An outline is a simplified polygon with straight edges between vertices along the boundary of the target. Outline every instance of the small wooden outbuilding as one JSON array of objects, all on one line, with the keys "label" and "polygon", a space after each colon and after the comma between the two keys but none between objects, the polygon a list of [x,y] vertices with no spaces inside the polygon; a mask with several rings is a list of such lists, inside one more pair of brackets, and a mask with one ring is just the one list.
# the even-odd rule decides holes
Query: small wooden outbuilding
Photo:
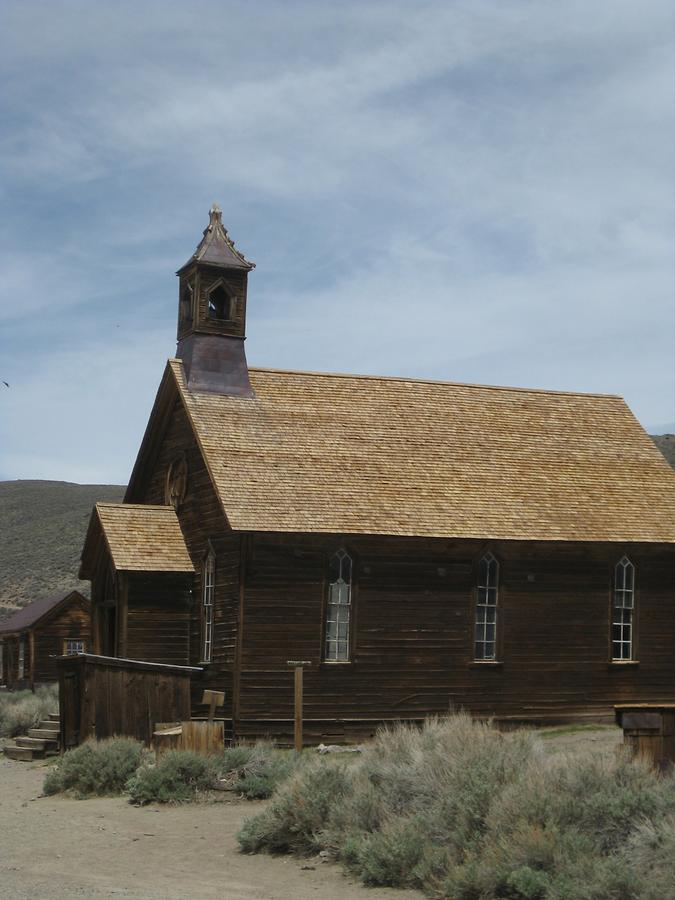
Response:
[{"label": "small wooden outbuilding", "polygon": [[43,683],[58,682],[57,658],[64,655],[72,655],[85,652],[90,648],[91,630],[90,603],[79,591],[74,590],[65,595],[61,594],[38,600],[22,608],[0,624],[0,684],[12,689],[30,688]]}]

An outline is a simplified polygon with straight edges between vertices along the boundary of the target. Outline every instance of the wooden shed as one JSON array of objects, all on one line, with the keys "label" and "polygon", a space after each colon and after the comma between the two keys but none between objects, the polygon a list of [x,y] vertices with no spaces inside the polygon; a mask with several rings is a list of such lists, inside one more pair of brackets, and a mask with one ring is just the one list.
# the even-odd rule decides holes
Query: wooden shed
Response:
[{"label": "wooden shed", "polygon": [[52,683],[58,681],[57,658],[64,655],[73,655],[89,651],[91,640],[90,603],[79,591],[74,590],[65,595],[60,594],[35,601],[22,608],[0,624],[0,683],[11,689],[29,688],[42,683]]},{"label": "wooden shed", "polygon": [[[449,382],[248,368],[244,351],[249,264],[232,243],[215,207],[199,247],[179,272],[178,351],[166,367],[123,504],[96,507],[84,550],[81,576],[92,579],[95,651],[204,668],[193,680],[193,713],[199,713],[203,687],[226,692],[223,714],[239,737],[266,734],[289,739],[293,728],[293,658],[311,662],[305,670],[305,733],[308,740],[346,740],[370,734],[382,721],[416,720],[457,707],[506,720],[551,721],[613,719],[614,704],[675,700],[675,475],[620,396],[458,384]],[[161,569],[148,557],[149,534],[163,515],[167,568],[180,556],[182,571]],[[119,565],[114,528],[123,534],[131,564]]]}]

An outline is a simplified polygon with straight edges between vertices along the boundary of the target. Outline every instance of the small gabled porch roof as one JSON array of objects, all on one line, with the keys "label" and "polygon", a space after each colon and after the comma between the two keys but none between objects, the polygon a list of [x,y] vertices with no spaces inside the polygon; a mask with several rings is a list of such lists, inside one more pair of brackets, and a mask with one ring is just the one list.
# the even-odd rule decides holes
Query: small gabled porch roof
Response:
[{"label": "small gabled porch roof", "polygon": [[93,510],[82,554],[79,578],[92,579],[102,542],[108,552],[115,571],[137,571],[193,573],[194,569],[174,508],[169,506],[103,503],[97,503]]}]

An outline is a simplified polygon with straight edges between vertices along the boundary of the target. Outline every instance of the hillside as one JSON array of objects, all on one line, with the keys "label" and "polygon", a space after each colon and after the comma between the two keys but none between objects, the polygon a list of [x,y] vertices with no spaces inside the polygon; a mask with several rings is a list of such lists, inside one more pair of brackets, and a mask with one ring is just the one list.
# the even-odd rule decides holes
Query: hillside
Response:
[{"label": "hillside", "polygon": [[653,439],[665,457],[673,468],[675,469],[675,434],[662,434],[664,435],[653,436]]},{"label": "hillside", "polygon": [[0,482],[0,619],[5,617],[13,607],[23,605],[35,599],[77,587],[87,593],[88,584],[77,580],[80,553],[93,504],[98,500],[121,501],[126,488],[115,485],[82,485],[56,481],[21,480]]}]

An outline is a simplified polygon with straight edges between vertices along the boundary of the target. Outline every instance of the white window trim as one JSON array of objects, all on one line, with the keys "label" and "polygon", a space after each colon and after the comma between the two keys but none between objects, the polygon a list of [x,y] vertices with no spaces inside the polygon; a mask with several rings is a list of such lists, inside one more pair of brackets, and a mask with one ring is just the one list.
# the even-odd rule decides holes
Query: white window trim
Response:
[{"label": "white window trim", "polygon": [[[492,552],[488,551],[480,558],[477,570],[473,636],[473,654],[475,662],[496,662],[498,645],[498,623],[500,563]],[[481,573],[484,564],[486,564],[486,577],[482,580]]]},{"label": "white window trim", "polygon": [[26,646],[24,637],[19,639],[17,666],[17,677],[19,681],[25,678],[25,650]]},{"label": "white window trim", "polygon": [[[338,578],[332,582],[329,576],[324,627],[325,627],[323,661],[329,663],[347,663],[351,661],[351,612],[353,588],[353,576],[354,560],[342,547],[330,556],[329,563],[329,572],[334,560],[338,560]],[[348,571],[348,580],[342,576]]]},{"label": "white window trim", "polygon": [[[625,554],[615,565],[612,592],[611,623],[611,657],[613,662],[629,662],[634,660],[635,593],[635,566]],[[615,639],[615,629],[619,629],[619,638]]]},{"label": "white window trim", "polygon": [[204,559],[202,574],[202,639],[201,643],[202,655],[201,662],[208,663],[212,661],[213,637],[213,613],[215,590],[216,561],[215,554],[211,548]]},{"label": "white window trim", "polygon": [[[76,639],[68,638],[64,640],[64,654],[65,656],[84,654],[86,651],[86,642],[82,639]],[[79,646],[72,646],[77,645]]]}]

